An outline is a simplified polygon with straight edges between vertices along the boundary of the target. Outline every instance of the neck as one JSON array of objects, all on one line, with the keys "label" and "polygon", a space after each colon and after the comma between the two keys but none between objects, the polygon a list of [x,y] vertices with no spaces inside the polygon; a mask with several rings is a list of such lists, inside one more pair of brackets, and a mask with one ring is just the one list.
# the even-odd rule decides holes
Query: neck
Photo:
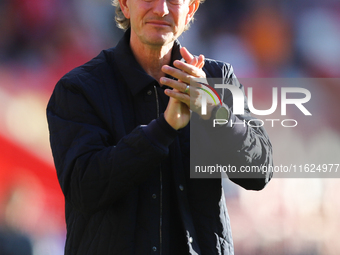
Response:
[{"label": "neck", "polygon": [[171,51],[173,46],[173,42],[166,45],[158,46],[149,45],[141,43],[139,40],[134,40],[131,36],[130,42],[130,46],[133,53],[137,61],[145,71],[159,82],[161,77],[166,76],[161,70],[162,65],[169,65],[171,58]]}]

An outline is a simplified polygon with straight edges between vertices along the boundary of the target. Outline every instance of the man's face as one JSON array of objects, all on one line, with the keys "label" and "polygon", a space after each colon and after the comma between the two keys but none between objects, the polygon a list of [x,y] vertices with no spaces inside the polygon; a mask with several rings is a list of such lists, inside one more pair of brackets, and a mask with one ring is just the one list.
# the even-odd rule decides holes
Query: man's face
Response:
[{"label": "man's face", "polygon": [[192,12],[193,8],[192,4],[190,5],[190,0],[127,0],[128,12],[130,20],[132,37],[136,38],[142,43],[154,47],[162,46],[172,42],[179,37],[182,32],[184,31],[185,27],[192,17]]}]

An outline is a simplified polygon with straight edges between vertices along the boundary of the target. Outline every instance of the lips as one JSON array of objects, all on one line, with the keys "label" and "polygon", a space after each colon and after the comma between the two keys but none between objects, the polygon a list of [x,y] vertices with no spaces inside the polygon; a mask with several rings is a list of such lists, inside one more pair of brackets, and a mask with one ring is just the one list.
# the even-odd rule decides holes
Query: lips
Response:
[{"label": "lips", "polygon": [[171,24],[167,22],[163,21],[155,20],[150,20],[145,23],[150,24],[158,26],[171,26]]}]

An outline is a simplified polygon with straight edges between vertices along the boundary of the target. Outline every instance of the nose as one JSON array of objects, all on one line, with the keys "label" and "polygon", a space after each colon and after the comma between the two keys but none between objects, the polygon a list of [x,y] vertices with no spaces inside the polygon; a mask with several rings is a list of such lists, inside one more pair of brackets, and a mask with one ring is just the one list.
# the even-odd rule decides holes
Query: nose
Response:
[{"label": "nose", "polygon": [[156,0],[155,2],[154,0],[154,5],[153,12],[159,16],[162,17],[167,16],[165,15],[169,14],[169,10],[168,8],[167,1],[165,0]]}]

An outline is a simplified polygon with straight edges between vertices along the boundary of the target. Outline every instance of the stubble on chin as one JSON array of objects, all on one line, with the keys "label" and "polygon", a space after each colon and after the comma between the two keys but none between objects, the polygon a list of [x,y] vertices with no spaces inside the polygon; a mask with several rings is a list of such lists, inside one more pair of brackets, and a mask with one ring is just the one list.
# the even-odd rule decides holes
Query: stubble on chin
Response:
[{"label": "stubble on chin", "polygon": [[145,36],[142,40],[142,42],[153,47],[160,47],[168,45],[168,44],[173,42],[176,39],[173,33],[172,32],[164,33],[163,34],[160,30],[159,34],[155,33],[148,35],[150,36]]}]

